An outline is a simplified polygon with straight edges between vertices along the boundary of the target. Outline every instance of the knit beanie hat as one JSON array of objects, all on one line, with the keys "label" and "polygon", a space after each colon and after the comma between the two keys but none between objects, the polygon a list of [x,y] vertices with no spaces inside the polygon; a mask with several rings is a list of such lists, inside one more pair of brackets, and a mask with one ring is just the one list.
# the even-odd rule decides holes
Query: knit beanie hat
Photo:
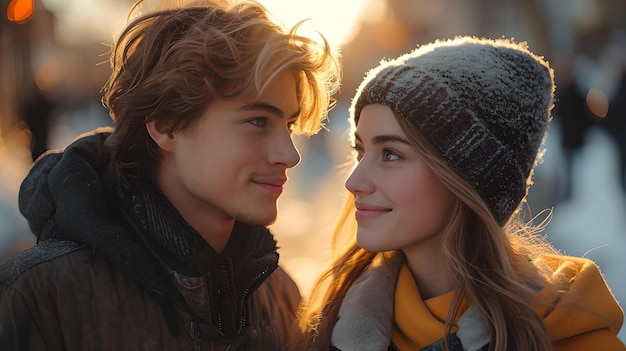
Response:
[{"label": "knit beanie hat", "polygon": [[458,37],[445,41],[437,41],[423,46],[394,60],[384,61],[368,73],[358,89],[350,107],[351,117],[355,127],[364,105],[375,103],[385,105],[404,118],[415,124],[436,147],[463,179],[476,190],[500,225],[505,224],[523,200],[532,181],[532,171],[550,119],[554,93],[553,72],[546,61],[530,52],[525,43],[517,43],[512,40],[468,37]]}]

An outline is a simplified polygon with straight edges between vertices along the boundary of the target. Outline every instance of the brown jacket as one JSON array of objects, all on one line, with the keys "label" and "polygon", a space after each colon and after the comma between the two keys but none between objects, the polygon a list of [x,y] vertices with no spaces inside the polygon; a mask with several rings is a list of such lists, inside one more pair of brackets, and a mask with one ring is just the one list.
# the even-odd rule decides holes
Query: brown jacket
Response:
[{"label": "brown jacket", "polygon": [[[89,248],[70,242],[52,240],[43,243],[14,257],[2,265],[0,276],[0,349],[4,351],[15,350],[225,350],[229,346],[202,336],[201,326],[183,305],[174,305],[175,321],[179,329],[178,335],[173,335],[157,300],[142,287]],[[254,293],[249,303],[251,324],[258,333],[256,341],[246,349],[257,350],[283,350],[282,341],[276,340],[275,333],[293,327],[295,312],[299,299],[298,289],[282,269],[278,268]],[[191,301],[207,294],[206,287],[193,287],[191,278],[186,286],[180,288],[186,298]],[[195,279],[198,284],[203,279]]]}]

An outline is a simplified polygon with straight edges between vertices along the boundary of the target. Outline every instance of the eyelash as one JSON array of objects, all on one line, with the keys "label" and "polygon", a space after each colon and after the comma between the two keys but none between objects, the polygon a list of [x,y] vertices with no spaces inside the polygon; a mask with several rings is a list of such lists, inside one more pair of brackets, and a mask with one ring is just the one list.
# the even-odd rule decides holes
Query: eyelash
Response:
[{"label": "eyelash", "polygon": [[[266,127],[268,123],[268,119],[264,117],[258,117],[260,118],[255,118],[248,121],[248,123],[249,123],[256,127],[262,128]],[[290,132],[291,133],[295,128],[296,121],[294,120],[287,123],[287,127]]]},{"label": "eyelash", "polygon": [[[395,161],[401,159],[401,156],[397,153],[390,149],[386,148],[382,150],[383,157],[383,161]],[[392,160],[387,159],[389,158],[388,155],[392,155],[396,157],[396,159]]]},{"label": "eyelash", "polygon": [[262,128],[266,126],[267,124],[267,118],[261,117],[259,118],[255,118],[248,121],[248,123],[249,123],[257,127]]}]

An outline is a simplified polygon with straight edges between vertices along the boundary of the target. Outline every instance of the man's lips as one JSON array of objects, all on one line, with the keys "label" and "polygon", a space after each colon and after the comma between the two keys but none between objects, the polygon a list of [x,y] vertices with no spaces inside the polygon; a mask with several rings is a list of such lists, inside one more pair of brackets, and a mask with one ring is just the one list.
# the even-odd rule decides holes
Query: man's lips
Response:
[{"label": "man's lips", "polygon": [[272,194],[279,195],[283,192],[283,185],[286,183],[287,179],[286,177],[264,177],[262,178],[256,178],[252,179],[252,182],[272,193]]},{"label": "man's lips", "polygon": [[354,205],[356,205],[356,212],[355,216],[358,221],[372,219],[392,211],[390,208],[377,206],[358,202]]}]

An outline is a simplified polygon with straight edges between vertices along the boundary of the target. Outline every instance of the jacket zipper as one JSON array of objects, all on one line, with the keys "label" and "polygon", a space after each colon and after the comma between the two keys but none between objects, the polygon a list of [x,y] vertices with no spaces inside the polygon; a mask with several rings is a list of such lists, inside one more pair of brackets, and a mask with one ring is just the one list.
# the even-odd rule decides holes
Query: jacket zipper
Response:
[{"label": "jacket zipper", "polygon": [[250,292],[251,288],[264,276],[267,275],[271,267],[269,267],[264,269],[253,278],[246,286],[242,292],[240,300],[241,316],[240,321],[239,331],[240,333],[247,321],[246,319],[247,315],[247,306],[245,305],[245,301]]},{"label": "jacket zipper", "polygon": [[193,347],[194,351],[200,351],[201,349],[201,338],[199,329],[196,322],[192,321],[190,324],[190,328],[189,333],[193,343]]},{"label": "jacket zipper", "polygon": [[[246,286],[242,292],[241,297],[239,301],[241,309],[240,315],[240,319],[239,332],[241,332],[243,328],[247,321],[247,306],[245,305],[245,301],[251,290],[254,285],[263,277],[267,275],[270,270],[274,266],[271,266],[264,269],[255,276]],[[192,321],[190,324],[190,328],[189,333],[192,340],[193,344],[194,351],[201,351],[201,340],[202,340],[198,326],[196,322]],[[221,313],[217,313],[218,328],[221,332],[222,328],[222,322]]]}]

